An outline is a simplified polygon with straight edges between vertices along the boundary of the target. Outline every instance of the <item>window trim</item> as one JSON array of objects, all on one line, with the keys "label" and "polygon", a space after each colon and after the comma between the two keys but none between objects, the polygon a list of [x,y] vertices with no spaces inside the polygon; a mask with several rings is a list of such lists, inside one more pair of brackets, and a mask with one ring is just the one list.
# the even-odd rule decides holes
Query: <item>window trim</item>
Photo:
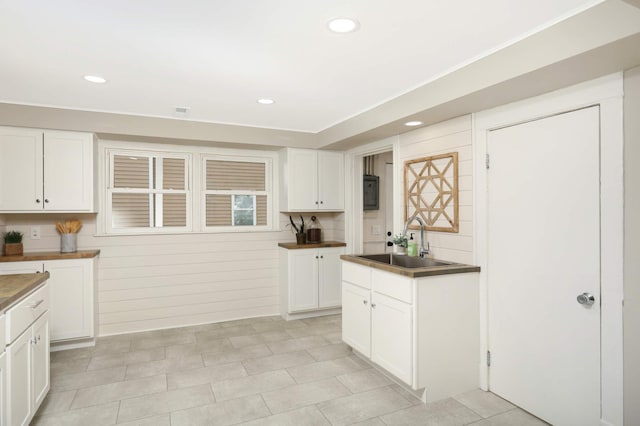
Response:
[{"label": "window trim", "polygon": [[[273,189],[274,171],[274,161],[272,157],[251,155],[244,156],[238,155],[212,154],[203,154],[201,161],[201,187],[200,192],[201,210],[201,218],[200,223],[202,232],[210,233],[239,232],[270,231],[275,230],[273,207],[275,194]],[[267,218],[266,225],[240,226],[206,226],[206,195],[262,195],[266,196],[267,202],[266,210]],[[232,190],[206,190],[206,179],[207,177],[206,164],[208,160],[218,161],[241,162],[252,162],[265,164],[265,191]]]},{"label": "window trim", "polygon": [[[106,180],[101,187],[104,191],[105,212],[104,235],[168,234],[179,234],[193,231],[192,211],[194,207],[192,201],[192,154],[183,152],[119,148],[108,148],[104,149],[106,166],[105,174]],[[185,160],[184,190],[164,189],[151,188],[153,184],[152,175],[149,176],[149,188],[114,188],[114,160],[115,156],[131,156],[148,157],[151,171],[152,159],[176,158]],[[186,216],[186,225],[182,227],[138,227],[114,228],[113,223],[112,196],[115,193],[149,194],[150,216],[150,223],[162,222],[163,206],[163,194],[185,194],[186,198],[185,212]],[[155,169],[160,171],[155,175],[156,181],[163,182],[162,161],[160,167]]]}]

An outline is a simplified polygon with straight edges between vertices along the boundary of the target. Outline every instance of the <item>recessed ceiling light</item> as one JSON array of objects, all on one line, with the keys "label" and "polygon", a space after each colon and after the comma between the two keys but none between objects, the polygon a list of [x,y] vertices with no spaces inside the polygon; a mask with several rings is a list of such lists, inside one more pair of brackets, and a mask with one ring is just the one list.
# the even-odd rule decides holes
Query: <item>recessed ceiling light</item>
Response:
[{"label": "recessed ceiling light", "polygon": [[103,78],[98,76],[87,75],[83,77],[85,78],[84,79],[90,82],[97,83],[106,83],[107,80]]},{"label": "recessed ceiling light", "polygon": [[349,18],[336,18],[328,21],[328,26],[331,31],[338,33],[349,33],[355,31],[359,28],[359,21]]},{"label": "recessed ceiling light", "polygon": [[410,121],[405,123],[404,122],[405,126],[407,126],[412,127],[421,125],[424,123],[420,121]]},{"label": "recessed ceiling light", "polygon": [[271,99],[266,98],[262,98],[257,100],[257,103],[264,105],[270,105],[275,103],[275,101]]}]

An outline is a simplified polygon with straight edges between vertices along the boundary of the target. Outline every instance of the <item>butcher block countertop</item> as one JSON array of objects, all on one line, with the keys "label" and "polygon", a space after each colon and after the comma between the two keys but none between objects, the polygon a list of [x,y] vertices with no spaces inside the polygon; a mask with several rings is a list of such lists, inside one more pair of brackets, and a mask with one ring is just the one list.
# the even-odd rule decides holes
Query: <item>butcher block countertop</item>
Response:
[{"label": "butcher block countertop", "polygon": [[17,274],[9,275],[0,275],[0,311],[4,311],[23,296],[29,293],[49,278],[49,272],[45,272],[43,273]]},{"label": "butcher block countertop", "polygon": [[18,256],[0,256],[0,262],[36,261],[53,260],[94,258],[100,254],[100,250],[81,250],[72,253],[48,252],[31,252]]},{"label": "butcher block countertop", "polygon": [[298,249],[322,248],[337,247],[345,247],[347,243],[335,241],[324,241],[319,243],[313,243],[303,244],[299,245],[294,242],[288,243],[279,243],[278,245],[279,247],[291,250]]}]

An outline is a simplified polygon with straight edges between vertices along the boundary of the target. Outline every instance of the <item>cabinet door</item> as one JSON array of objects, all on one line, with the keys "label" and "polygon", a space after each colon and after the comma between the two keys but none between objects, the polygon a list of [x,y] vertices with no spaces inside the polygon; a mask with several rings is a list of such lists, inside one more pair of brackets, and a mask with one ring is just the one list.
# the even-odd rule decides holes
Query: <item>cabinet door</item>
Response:
[{"label": "cabinet door", "polygon": [[344,157],[342,153],[318,151],[318,188],[319,210],[341,211],[344,210],[344,188],[345,184],[344,177]]},{"label": "cabinet door", "polygon": [[288,168],[289,172],[288,181],[288,210],[295,211],[310,211],[317,210],[319,201],[317,195],[318,182],[317,179],[318,174],[317,165],[317,154],[315,150],[291,149],[288,153]]},{"label": "cabinet door", "polygon": [[32,326],[33,342],[31,346],[32,352],[32,391],[34,412],[40,406],[50,388],[49,353],[49,313],[45,312]]},{"label": "cabinet door", "polygon": [[0,211],[41,211],[43,207],[43,175],[42,171],[43,137],[42,131],[5,127],[0,127]]},{"label": "cabinet door", "polygon": [[318,307],[318,250],[300,249],[302,250],[289,250],[289,312],[293,312],[314,309]]},{"label": "cabinet door", "polygon": [[31,394],[32,378],[32,352],[31,348],[32,329],[30,327],[10,345],[6,347],[7,357],[7,383],[8,387],[7,398],[7,425],[27,425],[32,415],[33,409]]},{"label": "cabinet door", "polygon": [[50,273],[49,285],[50,291],[50,318],[51,340],[55,341],[69,339],[93,337],[94,333],[93,320],[93,268],[91,259],[81,259],[77,260],[61,260],[44,262],[45,270]]},{"label": "cabinet door", "polygon": [[412,385],[412,363],[413,359],[412,342],[412,309],[411,305],[372,291],[372,335],[371,360],[376,363],[407,384]]},{"label": "cabinet door", "polygon": [[341,306],[341,268],[340,255],[345,251],[341,248],[327,248],[318,250],[320,256],[319,263],[319,270],[318,291],[319,297],[318,304],[320,308],[337,307]]},{"label": "cabinet door", "polygon": [[44,209],[50,211],[94,211],[93,196],[93,135],[84,133],[51,131],[44,131]]},{"label": "cabinet door", "polygon": [[6,396],[7,392],[7,368],[6,353],[3,346],[0,356],[0,426],[7,426],[7,415],[6,417],[7,406],[6,402],[7,398]]},{"label": "cabinet door", "polygon": [[342,340],[353,348],[367,357],[371,357],[371,322],[370,291],[347,282],[342,282]]}]

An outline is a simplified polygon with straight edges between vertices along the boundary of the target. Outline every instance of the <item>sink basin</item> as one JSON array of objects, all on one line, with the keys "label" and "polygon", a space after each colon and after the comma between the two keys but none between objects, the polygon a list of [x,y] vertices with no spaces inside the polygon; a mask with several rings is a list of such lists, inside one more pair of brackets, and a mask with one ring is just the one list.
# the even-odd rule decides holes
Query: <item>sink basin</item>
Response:
[{"label": "sink basin", "polygon": [[413,257],[405,255],[398,255],[388,253],[384,254],[361,255],[357,257],[385,264],[408,268],[423,268],[445,266],[454,264],[453,262],[449,262],[426,258]]}]

